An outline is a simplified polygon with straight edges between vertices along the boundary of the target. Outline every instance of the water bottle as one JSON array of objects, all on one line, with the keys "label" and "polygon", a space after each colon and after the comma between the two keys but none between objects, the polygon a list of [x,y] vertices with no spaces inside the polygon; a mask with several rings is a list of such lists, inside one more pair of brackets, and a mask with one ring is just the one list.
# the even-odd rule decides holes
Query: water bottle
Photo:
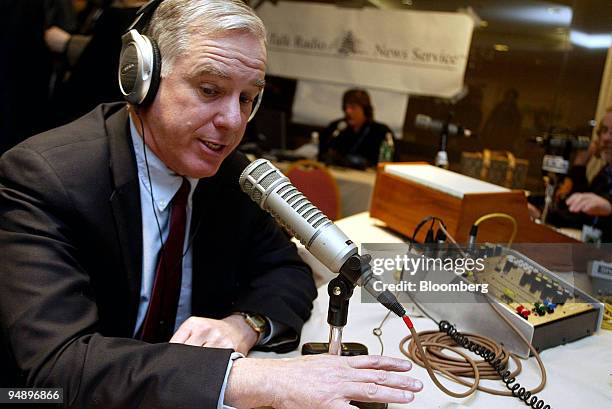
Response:
[{"label": "water bottle", "polygon": [[393,136],[391,132],[387,132],[383,141],[381,144],[379,152],[379,162],[392,162],[394,157],[394,150],[395,152]]}]

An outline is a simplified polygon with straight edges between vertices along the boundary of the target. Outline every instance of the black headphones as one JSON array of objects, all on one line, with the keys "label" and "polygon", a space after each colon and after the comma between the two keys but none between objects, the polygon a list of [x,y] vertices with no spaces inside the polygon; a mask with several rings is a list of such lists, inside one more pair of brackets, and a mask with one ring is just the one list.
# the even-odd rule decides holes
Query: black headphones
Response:
[{"label": "black headphones", "polygon": [[139,33],[138,29],[145,28],[157,7],[164,0],[151,0],[138,10],[135,20],[122,37],[122,47],[119,62],[118,80],[121,92],[126,100],[131,104],[143,106],[153,101],[159,86],[161,74],[161,56],[158,46],[155,41]]}]

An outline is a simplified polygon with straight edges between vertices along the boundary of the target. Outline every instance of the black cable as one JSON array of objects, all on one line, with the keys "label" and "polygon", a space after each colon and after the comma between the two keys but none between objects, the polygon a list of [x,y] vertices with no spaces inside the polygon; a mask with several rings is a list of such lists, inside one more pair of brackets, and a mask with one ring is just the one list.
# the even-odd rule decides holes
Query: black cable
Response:
[{"label": "black cable", "polygon": [[445,320],[439,322],[439,331],[445,333],[458,345],[482,357],[498,374],[505,385],[513,396],[523,401],[526,405],[536,409],[548,409],[552,408],[536,395],[534,395],[523,387],[517,382],[515,377],[511,377],[511,372],[507,370],[504,363],[493,351],[486,347],[472,341],[467,337],[459,332],[454,325]]},{"label": "black cable", "polygon": [[143,153],[147,172],[147,176],[149,184],[149,191],[151,200],[151,204],[152,208],[158,231],[160,241],[161,245],[159,257],[162,257],[165,271],[170,271],[166,264],[166,258],[164,253],[165,249],[165,244],[159,220],[157,214],[154,197],[152,183],[152,179],[150,173],[150,169],[148,161],[146,145],[144,123],[136,108],[135,113],[140,122],[143,144]]},{"label": "black cable", "polygon": [[[149,191],[151,199],[151,204],[159,235],[161,245],[159,257],[163,257],[164,269],[169,272],[166,262],[166,257],[164,257],[165,245],[162,232],[155,205],[155,201],[153,191],[152,182],[148,160],[145,137],[145,128],[142,119],[136,109],[134,112],[139,120],[143,142],[143,154],[147,172],[147,176],[149,184]],[[196,228],[192,229],[193,233],[190,234],[187,245],[182,255],[181,259],[184,258],[191,247],[196,236],[201,226],[203,217],[200,217],[197,222]]]},{"label": "black cable", "polygon": [[[427,216],[420,221],[415,228],[411,240],[410,238],[409,247],[407,253],[410,254],[412,248],[412,244],[416,241],[416,237],[421,228],[428,222],[431,221],[432,223],[427,234],[431,233],[433,237],[433,227],[435,222],[437,221],[445,228],[447,227],[442,219],[435,216]],[[384,345],[382,341],[382,327],[392,312],[389,310],[385,316],[377,327],[373,328],[372,332],[374,336],[376,336],[381,346],[381,350],[380,355],[382,356],[384,352]],[[435,320],[416,303],[410,294],[410,292],[406,292],[411,300],[424,315],[437,323],[437,321]],[[405,270],[402,268],[398,281],[402,283]]]},{"label": "black cable", "polygon": [[[550,405],[546,404],[543,399],[538,398],[538,396],[527,390],[518,383],[512,372],[507,369],[507,359],[504,361],[503,350],[498,357],[494,351],[487,347],[472,341],[466,336],[459,332],[454,325],[445,320],[438,321],[428,314],[422,306],[412,296],[408,290],[407,294],[411,300],[424,315],[438,324],[439,331],[446,334],[450,339],[458,345],[478,355],[493,368],[509,391],[511,395],[522,401],[527,405],[535,409],[550,409]],[[438,221],[446,231],[446,226],[442,219],[432,216],[428,216],[419,222],[414,231],[409,246],[409,253],[419,231],[428,221],[432,221],[428,234],[433,232],[434,221]],[[381,327],[389,315],[388,313],[379,327],[374,329],[374,333],[379,339],[382,346],[382,332]],[[403,268],[398,279],[402,280],[404,272]]]}]

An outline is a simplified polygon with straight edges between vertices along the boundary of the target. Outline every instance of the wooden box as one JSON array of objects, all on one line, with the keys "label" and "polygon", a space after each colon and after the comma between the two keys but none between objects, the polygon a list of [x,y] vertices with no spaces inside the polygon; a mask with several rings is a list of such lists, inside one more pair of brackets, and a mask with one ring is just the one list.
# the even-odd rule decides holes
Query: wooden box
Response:
[{"label": "wooden box", "polygon": [[[392,229],[410,237],[419,221],[429,215],[436,216],[444,220],[451,235],[460,243],[467,243],[470,227],[480,216],[495,212],[507,213],[516,219],[518,227],[515,243],[576,243],[576,240],[562,234],[547,226],[537,224],[531,220],[528,214],[527,201],[523,191],[509,189],[423,163],[379,163],[370,209],[370,215],[383,221]],[[480,224],[477,241],[503,244],[509,240],[512,232],[512,222],[504,219],[491,219]],[[416,240],[423,241],[426,228],[422,230]]]}]

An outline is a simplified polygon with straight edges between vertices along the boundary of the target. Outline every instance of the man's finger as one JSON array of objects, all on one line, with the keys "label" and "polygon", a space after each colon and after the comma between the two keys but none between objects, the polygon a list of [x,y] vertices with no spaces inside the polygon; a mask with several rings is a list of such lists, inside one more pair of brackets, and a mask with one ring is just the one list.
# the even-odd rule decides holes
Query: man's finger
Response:
[{"label": "man's finger", "polygon": [[202,337],[192,334],[188,339],[183,342],[186,345],[196,346],[201,347],[199,346],[204,346],[206,342],[206,339]]},{"label": "man's finger", "polygon": [[364,402],[375,402],[398,403],[410,403],[414,398],[414,394],[409,391],[378,385],[374,383],[366,383],[350,382],[345,384],[343,391],[347,397],[353,400]]},{"label": "man's finger", "polygon": [[581,195],[577,193],[573,193],[566,201],[566,204],[569,206],[573,205],[574,203],[578,201]]},{"label": "man's finger", "polygon": [[192,331],[188,328],[184,326],[180,326],[179,328],[172,337],[169,342],[172,343],[179,343],[184,344],[190,336]]},{"label": "man's finger", "polygon": [[395,373],[382,370],[362,370],[360,371],[355,371],[352,381],[367,383],[375,383],[379,385],[403,389],[415,392],[420,391],[423,387],[422,382],[414,378],[397,374]]},{"label": "man's finger", "polygon": [[588,197],[582,194],[573,194],[566,202],[570,211],[573,212],[581,212],[584,207],[585,202],[588,201]]},{"label": "man's finger", "polygon": [[352,368],[361,369],[378,369],[403,372],[408,371],[412,368],[411,362],[407,360],[382,356],[366,355],[361,355],[348,358],[348,363]]}]

